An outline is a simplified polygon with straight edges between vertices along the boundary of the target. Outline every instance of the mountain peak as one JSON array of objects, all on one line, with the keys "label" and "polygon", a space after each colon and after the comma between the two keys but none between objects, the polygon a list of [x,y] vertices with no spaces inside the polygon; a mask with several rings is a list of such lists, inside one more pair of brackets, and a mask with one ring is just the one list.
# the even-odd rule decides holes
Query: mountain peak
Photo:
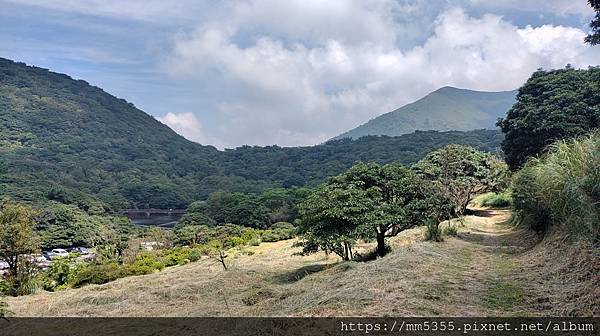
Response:
[{"label": "mountain peak", "polygon": [[458,88],[450,86],[444,86],[430,93],[421,99],[375,118],[360,126],[336,137],[333,139],[350,138],[354,139],[370,135],[379,135],[396,136],[413,132],[419,130],[425,130],[448,131],[453,130],[464,131],[478,129],[492,129],[496,128],[495,124],[498,118],[504,116],[514,103],[517,91],[489,92]]}]

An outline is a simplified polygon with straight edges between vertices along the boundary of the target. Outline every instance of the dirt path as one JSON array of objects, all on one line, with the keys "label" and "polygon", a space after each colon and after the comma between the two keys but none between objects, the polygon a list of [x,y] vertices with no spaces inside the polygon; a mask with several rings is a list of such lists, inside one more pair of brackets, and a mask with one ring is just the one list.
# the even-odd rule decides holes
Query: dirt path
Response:
[{"label": "dirt path", "polygon": [[503,210],[479,210],[474,215],[465,217],[463,224],[451,223],[459,228],[456,237],[446,237],[444,242],[422,242],[424,229],[420,227],[406,231],[388,241],[394,250],[385,257],[369,262],[340,262],[338,257],[321,253],[307,257],[295,256],[294,240],[264,244],[239,254],[229,272],[213,262],[206,260],[168,269],[159,273],[122,279],[103,285],[96,285],[53,293],[42,293],[8,300],[11,310],[18,316],[268,316],[380,316],[385,315],[408,316],[482,316],[539,315],[544,313],[543,285],[523,276],[527,261],[525,251],[537,241],[531,233],[516,230],[509,225],[510,212]]},{"label": "dirt path", "polygon": [[474,215],[465,217],[462,223],[455,221],[451,224],[459,227],[456,237],[447,238],[445,243],[447,251],[452,254],[454,262],[445,263],[437,279],[438,283],[447,284],[446,289],[447,304],[462,304],[462,308],[447,308],[441,313],[445,315],[449,312],[475,316],[514,315],[538,315],[540,311],[531,308],[531,301],[536,299],[539,289],[519,277],[522,262],[521,255],[537,242],[535,235],[523,230],[517,230],[509,224],[511,213],[507,210],[476,210]]}]

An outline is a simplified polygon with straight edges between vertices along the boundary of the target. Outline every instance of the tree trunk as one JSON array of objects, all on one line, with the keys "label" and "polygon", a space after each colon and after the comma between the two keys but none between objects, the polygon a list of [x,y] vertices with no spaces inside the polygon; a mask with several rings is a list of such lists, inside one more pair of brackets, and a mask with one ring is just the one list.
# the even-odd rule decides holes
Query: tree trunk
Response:
[{"label": "tree trunk", "polygon": [[385,256],[386,252],[385,241],[385,232],[382,228],[378,228],[377,231],[377,254],[380,258],[381,257]]}]

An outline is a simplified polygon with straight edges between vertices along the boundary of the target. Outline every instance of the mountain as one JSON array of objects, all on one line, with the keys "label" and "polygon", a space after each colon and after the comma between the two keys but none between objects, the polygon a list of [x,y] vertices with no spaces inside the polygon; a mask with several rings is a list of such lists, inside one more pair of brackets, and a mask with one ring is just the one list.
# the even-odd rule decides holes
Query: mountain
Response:
[{"label": "mountain", "polygon": [[267,188],[314,185],[333,175],[338,174],[359,161],[374,161],[382,163],[397,161],[408,164],[417,161],[430,151],[450,143],[470,144],[483,150],[494,151],[498,149],[503,137],[499,131],[443,132],[417,132],[399,137],[366,137],[357,141],[347,140],[332,141],[316,146],[290,148],[246,146],[230,150],[220,151],[211,146],[204,146],[187,140],[133,105],[81,80],[75,80],[66,75],[0,58],[0,198],[9,197],[28,202],[37,203],[52,200],[76,204],[84,209],[100,206],[110,210],[133,207],[185,207],[193,200],[203,199],[216,190],[251,192],[259,192]]},{"label": "mountain", "polygon": [[495,124],[498,118],[503,117],[514,103],[517,91],[489,92],[476,91],[449,87],[443,87],[412,103],[406,105],[398,109],[375,118],[360,126],[338,136],[332,139],[350,138],[355,139],[368,135],[381,135],[396,136],[411,133],[417,130],[435,130],[439,131],[458,130],[464,131],[476,129],[496,129]]}]

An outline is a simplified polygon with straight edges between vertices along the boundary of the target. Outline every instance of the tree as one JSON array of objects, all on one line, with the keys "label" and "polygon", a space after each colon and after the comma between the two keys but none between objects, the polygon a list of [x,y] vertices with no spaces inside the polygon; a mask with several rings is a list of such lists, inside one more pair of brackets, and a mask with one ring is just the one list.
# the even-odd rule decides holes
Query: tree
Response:
[{"label": "tree", "polygon": [[394,235],[413,226],[421,224],[433,215],[431,197],[433,188],[411,170],[399,164],[380,165],[374,163],[368,164],[360,163],[323,185],[301,205],[301,222],[300,229],[307,241],[309,248],[319,247],[335,252],[345,260],[352,258],[352,247],[357,239],[377,239],[377,255],[382,256],[386,253],[385,237]]},{"label": "tree", "polygon": [[9,202],[0,203],[0,258],[9,264],[10,275],[17,277],[19,271],[20,259],[23,255],[39,251],[39,241],[34,229],[35,225],[34,218],[36,214],[34,210],[24,205]]},{"label": "tree", "polygon": [[600,126],[600,68],[591,67],[587,70],[578,70],[569,67],[565,69],[547,71],[541,70],[536,71],[520,89],[515,104],[508,112],[505,118],[498,121],[498,125],[505,134],[505,138],[502,144],[502,149],[506,157],[506,162],[512,170],[518,169],[526,162],[528,158],[543,153],[550,144],[557,140],[571,138],[585,134]]},{"label": "tree", "polygon": [[486,191],[490,191],[499,188],[506,179],[507,166],[493,155],[481,152],[469,146],[455,145],[449,145],[441,149],[432,152],[414,166],[415,171],[434,183],[438,189],[454,206],[453,212],[460,216],[464,214],[469,203],[476,194]]},{"label": "tree", "polygon": [[590,24],[592,31],[588,36],[587,35],[584,41],[592,45],[596,45],[600,44],[600,0],[588,0],[590,5],[596,13],[595,17]]}]

